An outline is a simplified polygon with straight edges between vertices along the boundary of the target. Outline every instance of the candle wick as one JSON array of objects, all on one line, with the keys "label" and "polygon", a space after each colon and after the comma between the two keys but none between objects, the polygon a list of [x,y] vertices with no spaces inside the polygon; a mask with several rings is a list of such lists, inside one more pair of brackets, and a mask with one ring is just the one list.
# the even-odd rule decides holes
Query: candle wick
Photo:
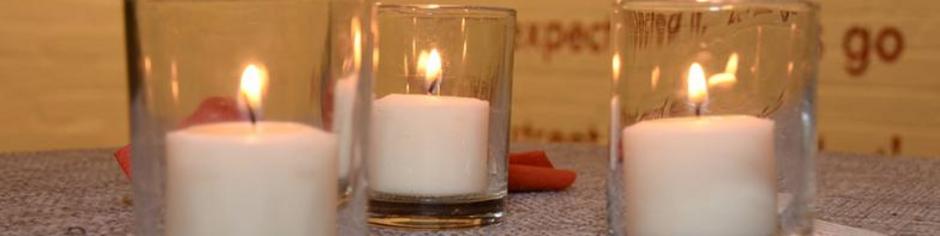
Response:
[{"label": "candle wick", "polygon": [[247,110],[250,122],[254,125],[256,123],[257,119],[255,112],[253,108],[248,99],[247,95],[243,95],[246,102],[245,103]]},{"label": "candle wick", "polygon": [[256,123],[257,119],[252,107],[251,106],[251,105],[246,106],[248,107],[249,118],[251,123],[254,124]]},{"label": "candle wick", "polygon": [[440,79],[436,79],[432,80],[430,85],[429,86],[427,92],[429,95],[433,95],[436,93],[440,94],[439,93],[439,91]]}]

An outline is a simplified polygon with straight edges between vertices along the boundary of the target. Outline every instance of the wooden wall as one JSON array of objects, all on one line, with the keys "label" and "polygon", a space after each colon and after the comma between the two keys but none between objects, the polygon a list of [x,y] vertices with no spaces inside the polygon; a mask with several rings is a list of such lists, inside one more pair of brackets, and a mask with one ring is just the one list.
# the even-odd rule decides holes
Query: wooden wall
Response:
[{"label": "wooden wall", "polygon": [[924,1],[851,0],[826,2],[822,5],[823,36],[825,49],[820,75],[819,106],[820,131],[825,150],[850,151],[868,153],[903,154],[924,156],[940,154],[940,79],[935,72],[940,64],[940,42],[931,37],[940,34],[940,20],[935,13],[940,9],[940,2]]},{"label": "wooden wall", "polygon": [[[117,146],[126,142],[127,132],[124,49],[120,0],[13,0],[0,9],[0,105],[4,115],[0,117],[0,151],[33,150]],[[940,19],[930,13],[940,11],[940,3],[929,1],[846,0],[822,2],[823,41],[825,49],[820,72],[819,97],[819,121],[821,146],[825,151],[940,156],[940,118],[940,81],[933,72],[940,63],[940,42],[929,38],[940,33]],[[515,140],[606,142],[609,81],[608,34],[606,27],[611,0],[576,1],[562,0],[527,1],[465,0],[440,0],[435,3],[471,3],[512,7],[518,10],[519,27],[514,92],[513,135]],[[425,0],[392,0],[392,2],[432,2]]]},{"label": "wooden wall", "polygon": [[118,0],[7,0],[0,9],[0,115],[0,151],[14,151],[115,146],[126,141],[128,129],[123,30],[122,2]]}]

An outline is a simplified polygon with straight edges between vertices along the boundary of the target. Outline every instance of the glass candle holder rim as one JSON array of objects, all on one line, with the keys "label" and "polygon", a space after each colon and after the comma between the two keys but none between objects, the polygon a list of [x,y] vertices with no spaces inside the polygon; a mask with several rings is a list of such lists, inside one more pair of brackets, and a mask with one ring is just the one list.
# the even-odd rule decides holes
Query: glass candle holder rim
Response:
[{"label": "glass candle holder rim", "polygon": [[476,16],[481,18],[492,17],[498,18],[515,17],[516,15],[516,10],[511,8],[499,7],[492,6],[472,5],[440,4],[390,4],[376,3],[377,9],[379,12],[396,10],[402,13],[416,14],[415,13],[431,16],[432,14],[437,15],[442,13],[447,15],[454,14],[464,15],[471,14],[470,16]]},{"label": "glass candle holder rim", "polygon": [[239,3],[265,2],[300,2],[305,0],[130,0],[130,2],[155,2],[178,3],[190,3],[194,4],[205,3],[218,3],[222,2]]},{"label": "glass candle holder rim", "polygon": [[730,0],[620,0],[615,5],[621,7],[629,6],[632,8],[645,8],[662,10],[671,8],[678,11],[685,10],[689,7],[711,7],[715,10],[723,9],[725,10],[737,7],[768,7],[781,8],[796,11],[819,10],[818,4],[812,1],[804,0],[756,0],[752,1]]},{"label": "glass candle holder rim", "polygon": [[[470,5],[399,4],[375,4],[372,26],[375,33],[377,56],[372,105],[369,142],[365,148],[370,196],[369,215],[371,224],[406,229],[443,229],[478,227],[501,222],[506,214],[508,137],[513,39],[516,20],[516,9]],[[409,163],[406,169],[401,163]]]},{"label": "glass candle holder rim", "polygon": [[[613,86],[610,105],[610,136],[608,184],[608,223],[614,235],[689,234],[716,235],[812,235],[815,189],[816,99],[819,41],[819,4],[808,0],[618,0],[612,7],[611,29],[612,43],[611,71]],[[707,193],[709,199],[671,198],[670,196]],[[722,214],[721,220],[707,217]],[[720,154],[708,154],[721,149]],[[716,163],[721,167],[707,167]]]},{"label": "glass candle holder rim", "polygon": [[715,4],[729,4],[752,3],[794,3],[798,2],[805,3],[814,3],[810,0],[619,0],[615,2],[615,5],[634,2],[647,2],[670,3],[688,3]]}]

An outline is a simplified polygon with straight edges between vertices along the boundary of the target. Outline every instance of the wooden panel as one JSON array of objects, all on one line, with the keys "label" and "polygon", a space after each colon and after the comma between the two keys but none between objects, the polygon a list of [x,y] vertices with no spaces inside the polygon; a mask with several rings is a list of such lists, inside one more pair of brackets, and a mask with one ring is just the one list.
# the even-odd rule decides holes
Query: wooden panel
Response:
[{"label": "wooden panel", "polygon": [[0,117],[0,151],[8,151],[116,146],[127,140],[126,89],[121,2],[116,0],[37,0],[33,1],[6,1],[0,9],[0,108],[4,115]]},{"label": "wooden panel", "polygon": [[940,19],[934,13],[940,9],[940,3],[929,1],[899,2],[879,0],[824,1],[822,18],[825,51],[820,72],[819,109],[820,131],[825,150],[851,152],[897,154],[927,156],[940,156],[940,129],[940,80],[932,73],[940,63],[938,55],[940,43],[932,38],[940,32]]},{"label": "wooden panel", "polygon": [[[9,2],[0,12],[0,106],[7,116],[0,117],[0,151],[112,146],[126,142],[127,133],[121,4],[120,0],[35,0]],[[940,2],[926,1],[846,0],[822,2],[823,39],[825,50],[819,76],[819,128],[824,149],[828,151],[940,156],[940,118],[940,79],[935,78],[932,71],[940,64],[940,42],[931,38],[940,32],[940,18],[931,14],[940,10]],[[465,0],[392,0],[391,3],[469,3],[512,7],[518,9],[519,27],[514,88],[513,135],[518,140],[606,142],[609,97],[608,46],[606,26],[611,0],[576,1],[558,0],[531,1]],[[903,46],[899,46],[897,39],[903,39]]]}]

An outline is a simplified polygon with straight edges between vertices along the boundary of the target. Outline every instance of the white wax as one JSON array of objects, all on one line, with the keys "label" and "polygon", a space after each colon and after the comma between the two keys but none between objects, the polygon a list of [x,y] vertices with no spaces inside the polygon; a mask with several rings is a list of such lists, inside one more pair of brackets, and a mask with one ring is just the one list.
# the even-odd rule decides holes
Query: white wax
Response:
[{"label": "white wax", "polygon": [[350,168],[350,161],[352,157],[353,129],[353,109],[356,93],[357,75],[338,80],[334,88],[333,127],[333,131],[337,133],[339,144],[339,175],[341,179],[346,179]]},{"label": "white wax", "polygon": [[337,180],[336,143],[333,135],[303,124],[284,122],[260,122],[254,125],[248,122],[225,122],[195,126],[169,133],[166,138],[167,155],[166,212],[166,229],[167,235],[328,235],[336,235]]},{"label": "white wax", "polygon": [[773,121],[749,116],[705,116],[644,121],[623,129],[623,145],[628,235],[642,235],[757,236],[773,235],[777,232],[776,189],[776,178],[774,157]]},{"label": "white wax", "polygon": [[485,192],[488,186],[487,151],[489,106],[487,101],[472,98],[440,96],[392,94],[375,101],[372,116],[370,148],[370,158],[368,162],[369,177],[371,189],[378,192],[414,196],[453,196]]}]

